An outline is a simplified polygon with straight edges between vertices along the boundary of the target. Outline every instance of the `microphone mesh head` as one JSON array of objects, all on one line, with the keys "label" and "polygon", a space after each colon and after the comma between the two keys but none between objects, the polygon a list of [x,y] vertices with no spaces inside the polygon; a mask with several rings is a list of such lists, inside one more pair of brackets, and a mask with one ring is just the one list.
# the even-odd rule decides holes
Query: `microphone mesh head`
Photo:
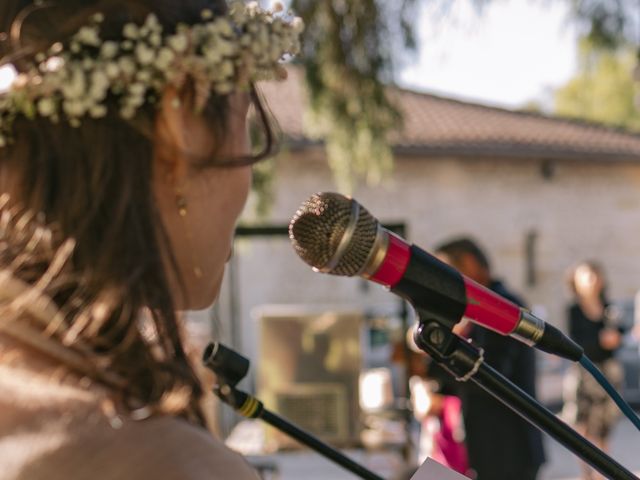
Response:
[{"label": "microphone mesh head", "polygon": [[[325,192],[313,195],[302,204],[292,219],[289,228],[289,235],[295,251],[306,263],[319,270],[325,268],[334,257],[351,220],[353,200],[339,194]],[[373,248],[377,233],[378,221],[365,208],[360,205],[359,215],[355,230],[352,235],[344,254],[334,268],[327,272],[336,275],[351,276],[355,275],[363,269]]]}]

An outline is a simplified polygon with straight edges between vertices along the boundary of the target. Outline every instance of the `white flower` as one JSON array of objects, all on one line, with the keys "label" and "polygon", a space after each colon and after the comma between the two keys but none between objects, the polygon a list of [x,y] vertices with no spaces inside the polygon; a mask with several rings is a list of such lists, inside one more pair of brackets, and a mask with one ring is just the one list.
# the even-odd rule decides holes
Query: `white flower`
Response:
[{"label": "white flower", "polygon": [[152,13],[147,16],[145,23],[145,26],[151,31],[162,31],[162,27],[156,15]]},{"label": "white flower", "polygon": [[66,114],[70,117],[78,117],[82,116],[85,112],[85,110],[83,102],[79,100],[68,100],[63,103],[63,108]]},{"label": "white flower", "polygon": [[166,70],[170,66],[174,59],[175,55],[173,51],[165,47],[160,50],[156,58],[155,64],[158,69],[162,71]]},{"label": "white flower", "polygon": [[115,62],[110,62],[105,65],[105,72],[107,76],[109,79],[113,79],[117,78],[120,74],[120,69],[119,65]]},{"label": "white flower", "polygon": [[136,47],[135,52],[138,62],[142,65],[148,65],[153,62],[155,54],[154,50],[153,50],[144,44],[140,42]]},{"label": "white flower", "polygon": [[97,23],[101,23],[103,22],[105,18],[103,13],[99,12],[92,16],[92,20]]},{"label": "white flower", "polygon": [[136,64],[130,56],[121,57],[118,62],[120,70],[126,75],[131,75],[135,74],[136,68]]},{"label": "white flower", "polygon": [[295,33],[299,34],[303,32],[305,28],[305,25],[303,20],[299,17],[295,17],[291,23],[291,25]]},{"label": "white flower", "polygon": [[62,87],[62,92],[66,99],[77,99],[81,97],[85,94],[86,90],[86,78],[84,72],[79,68],[75,68],[71,73],[69,81],[65,83]]},{"label": "white flower", "polygon": [[129,88],[130,93],[134,96],[140,96],[145,94],[146,88],[144,84],[138,83],[133,83]]},{"label": "white flower", "polygon": [[278,19],[275,19],[271,25],[271,27],[274,33],[278,34],[282,32],[283,32],[284,28],[285,28],[285,24],[282,20]]},{"label": "white flower", "polygon": [[144,104],[145,100],[144,94],[139,96],[133,96],[128,98],[127,101],[128,106],[132,108],[136,109]]},{"label": "white flower", "polygon": [[225,19],[219,18],[221,19],[216,20],[215,23],[221,34],[225,36],[233,36],[234,32],[232,27],[229,21]]},{"label": "white flower", "polygon": [[107,74],[103,71],[97,70],[92,73],[91,79],[92,85],[101,88],[107,89],[109,85],[109,80]]},{"label": "white flower", "polygon": [[99,46],[101,42],[99,34],[98,28],[93,26],[83,26],[77,33],[74,38],[78,41],[86,45],[95,46]]},{"label": "white flower", "polygon": [[139,30],[138,26],[132,23],[129,23],[124,26],[123,31],[123,36],[126,38],[134,40],[138,38],[139,34]]},{"label": "white flower", "polygon": [[45,70],[49,72],[55,72],[60,70],[64,67],[65,63],[64,59],[58,56],[56,56],[49,58],[45,63]]},{"label": "white flower", "polygon": [[184,34],[177,34],[172,36],[168,40],[168,44],[175,52],[180,53],[185,52],[188,47],[188,37]]},{"label": "white flower", "polygon": [[216,64],[222,60],[223,56],[223,55],[219,48],[211,48],[211,47],[204,50],[203,49],[203,53],[205,57],[210,64]]},{"label": "white flower", "polygon": [[218,42],[217,41],[218,48],[221,54],[226,57],[235,56],[238,49],[236,44],[232,41],[225,40],[220,38]]},{"label": "white flower", "polygon": [[280,46],[280,45],[275,44],[271,46],[270,51],[270,59],[273,61],[277,61],[281,58],[282,54],[282,50]]},{"label": "white flower", "polygon": [[139,70],[136,75],[136,80],[141,83],[145,84],[149,84],[152,78],[151,72],[147,69],[143,70]]},{"label": "white flower", "polygon": [[213,18],[213,13],[210,9],[206,9],[202,11],[201,16],[203,20],[209,20]]},{"label": "white flower", "polygon": [[283,11],[284,11],[284,7],[282,3],[278,1],[272,5],[272,11],[275,13],[279,13]]},{"label": "white flower", "polygon": [[156,32],[157,33],[152,33],[149,38],[149,42],[152,46],[157,47],[159,47],[162,43],[162,38],[161,34]]},{"label": "white flower", "polygon": [[107,41],[102,44],[100,55],[104,58],[109,60],[112,59],[117,55],[119,48],[117,43],[113,41]]},{"label": "white flower", "polygon": [[38,100],[37,106],[38,112],[40,116],[44,117],[48,117],[52,115],[55,111],[55,103],[52,98],[48,97]]},{"label": "white flower", "polygon": [[234,73],[234,67],[233,62],[229,61],[231,60],[225,60],[220,66],[220,74],[223,78],[226,77],[231,77]]}]

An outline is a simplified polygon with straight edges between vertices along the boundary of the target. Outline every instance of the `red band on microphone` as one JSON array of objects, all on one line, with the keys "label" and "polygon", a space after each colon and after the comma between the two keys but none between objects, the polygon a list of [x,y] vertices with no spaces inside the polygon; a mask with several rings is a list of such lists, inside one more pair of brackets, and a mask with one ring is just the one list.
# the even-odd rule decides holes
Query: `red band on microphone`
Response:
[{"label": "red band on microphone", "polygon": [[376,272],[372,275],[370,279],[378,283],[391,288],[401,280],[405,273],[410,259],[410,246],[400,238],[389,232],[389,243],[386,255],[382,263]]},{"label": "red band on microphone", "polygon": [[467,297],[467,307],[463,315],[490,329],[502,334],[507,335],[513,331],[519,322],[521,311],[518,306],[495,293],[487,289],[470,279],[463,277],[464,279]]}]

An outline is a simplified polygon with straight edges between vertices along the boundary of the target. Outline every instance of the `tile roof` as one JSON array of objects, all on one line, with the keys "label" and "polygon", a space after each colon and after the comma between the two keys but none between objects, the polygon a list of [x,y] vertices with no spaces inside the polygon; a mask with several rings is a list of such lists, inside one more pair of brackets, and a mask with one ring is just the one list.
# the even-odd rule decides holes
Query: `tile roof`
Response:
[{"label": "tile roof", "polygon": [[[401,154],[428,156],[454,155],[459,156],[528,157],[551,159],[588,159],[630,161],[640,161],[640,135],[623,130],[587,122],[538,114],[515,111],[455,100],[429,94],[389,87],[389,93],[404,114],[404,127],[392,138],[396,151]],[[282,83],[264,83],[261,89],[287,140],[294,146],[307,146],[314,143],[305,136],[303,125],[304,112],[307,107],[301,69],[290,69],[289,79]]]}]

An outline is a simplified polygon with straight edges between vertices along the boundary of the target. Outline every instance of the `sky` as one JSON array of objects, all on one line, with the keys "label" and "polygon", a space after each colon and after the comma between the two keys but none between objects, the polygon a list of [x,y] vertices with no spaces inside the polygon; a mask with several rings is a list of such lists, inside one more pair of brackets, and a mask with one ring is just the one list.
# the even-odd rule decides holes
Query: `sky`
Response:
[{"label": "sky", "polygon": [[536,101],[548,109],[551,105],[553,89],[563,85],[574,74],[577,67],[577,30],[568,19],[568,2],[544,0],[494,0],[478,15],[470,0],[456,0],[450,12],[445,16],[434,14],[433,2],[422,2],[430,6],[422,8],[417,25],[420,49],[416,59],[398,72],[397,82],[404,87],[487,104],[515,108],[521,107],[530,101]]}]

